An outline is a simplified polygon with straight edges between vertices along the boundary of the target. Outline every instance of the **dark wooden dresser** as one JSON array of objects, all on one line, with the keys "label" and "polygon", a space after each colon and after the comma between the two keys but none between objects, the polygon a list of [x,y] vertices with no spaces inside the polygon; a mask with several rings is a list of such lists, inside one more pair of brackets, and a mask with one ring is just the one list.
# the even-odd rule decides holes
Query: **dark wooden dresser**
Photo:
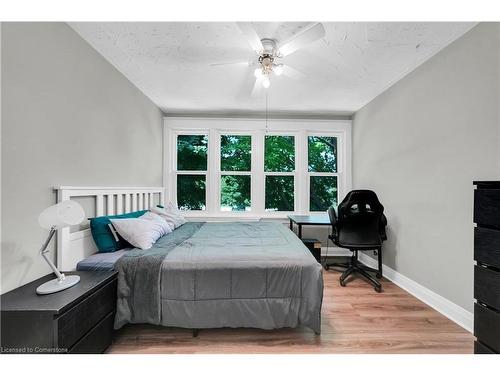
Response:
[{"label": "dark wooden dresser", "polygon": [[114,318],[116,307],[117,271],[89,271],[87,272],[70,272],[66,274],[78,274],[81,278],[79,283],[72,287],[57,293],[46,295],[36,295],[36,288],[44,282],[54,278],[53,274],[41,278],[2,295],[1,300],[1,327],[0,344],[2,353],[102,353],[110,344],[112,339]]},{"label": "dark wooden dresser", "polygon": [[476,336],[475,349],[475,354],[500,354],[500,181],[475,181],[474,200],[474,221],[476,225],[474,229],[474,259],[476,263],[474,270],[474,297],[476,301],[474,308],[474,335]]}]

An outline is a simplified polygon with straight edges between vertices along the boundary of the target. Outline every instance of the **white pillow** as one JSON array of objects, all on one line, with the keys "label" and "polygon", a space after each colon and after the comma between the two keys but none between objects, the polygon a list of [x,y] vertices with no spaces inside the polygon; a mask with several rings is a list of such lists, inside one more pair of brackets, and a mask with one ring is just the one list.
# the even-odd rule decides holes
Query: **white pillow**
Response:
[{"label": "white pillow", "polygon": [[166,209],[167,211],[177,215],[183,220],[183,223],[186,223],[186,221],[184,218],[183,211],[179,210],[177,206],[170,202],[168,202],[166,206]]},{"label": "white pillow", "polygon": [[163,229],[165,230],[165,231],[164,235],[172,232],[174,228],[171,227],[167,224],[165,227],[165,220],[159,215],[153,212],[148,211],[148,212],[139,217],[140,219],[157,221],[157,222],[161,224]]},{"label": "white pillow", "polygon": [[165,207],[166,210],[169,211],[170,211],[182,216],[182,214],[180,210],[179,210],[177,206],[175,206],[172,202],[168,202]]},{"label": "white pillow", "polygon": [[154,243],[162,236],[171,232],[172,230],[164,220],[154,213],[148,212],[138,218],[116,219],[110,219],[111,223],[119,234],[128,242],[135,247],[145,250],[151,248]]},{"label": "white pillow", "polygon": [[185,219],[177,208],[170,203],[165,208],[155,207],[151,208],[151,212],[157,214],[168,223],[174,225],[174,229],[186,223]]},{"label": "white pillow", "polygon": [[168,224],[172,231],[176,228],[175,224],[175,220],[162,209],[158,207],[151,207],[149,212],[153,213],[158,216]]}]

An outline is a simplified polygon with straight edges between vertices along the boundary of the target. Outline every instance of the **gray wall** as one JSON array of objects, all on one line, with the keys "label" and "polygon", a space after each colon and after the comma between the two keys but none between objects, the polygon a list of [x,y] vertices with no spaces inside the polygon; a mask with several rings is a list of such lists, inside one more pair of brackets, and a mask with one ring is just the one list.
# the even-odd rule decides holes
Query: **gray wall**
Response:
[{"label": "gray wall", "polygon": [[51,188],[58,185],[113,186],[162,186],[162,112],[120,73],[64,23],[3,23],[1,35],[2,59],[2,118],[1,142],[2,152],[2,192],[1,291],[5,292],[50,272],[49,268],[38,254],[40,246],[47,232],[40,228],[37,221],[39,212],[57,200]]},{"label": "gray wall", "polygon": [[389,239],[384,248],[384,263],[404,275],[468,310],[473,310],[473,226],[472,222],[473,194],[472,181],[476,179],[500,179],[499,66],[500,24],[480,24],[391,87],[355,114],[353,125],[353,187],[374,189],[385,207],[389,222]]}]

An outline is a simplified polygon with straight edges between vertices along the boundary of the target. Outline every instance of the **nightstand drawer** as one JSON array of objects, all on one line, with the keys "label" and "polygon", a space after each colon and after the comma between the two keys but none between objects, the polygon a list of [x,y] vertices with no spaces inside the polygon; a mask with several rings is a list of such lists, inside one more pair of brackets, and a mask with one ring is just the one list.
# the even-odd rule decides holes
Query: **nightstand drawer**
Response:
[{"label": "nightstand drawer", "polygon": [[489,265],[500,268],[500,230],[489,229],[487,228],[476,227],[474,230],[474,258],[477,262]]},{"label": "nightstand drawer", "polygon": [[58,329],[58,348],[69,348],[79,340],[97,324],[102,319],[115,309],[117,285],[117,281],[115,279],[84,300],[57,319]]},{"label": "nightstand drawer", "polygon": [[92,354],[101,353],[105,351],[107,347],[111,344],[112,340],[114,320],[115,312],[111,312],[99,323],[69,350],[69,354]]},{"label": "nightstand drawer", "polygon": [[500,272],[479,266],[474,266],[474,297],[480,302],[492,307],[497,310],[500,310]]},{"label": "nightstand drawer", "polygon": [[498,209],[500,206],[500,189],[476,189],[474,192],[474,222],[481,225],[491,226],[499,228],[500,226],[500,210]]},{"label": "nightstand drawer", "polygon": [[474,310],[474,334],[480,342],[497,352],[500,352],[500,313],[475,303]]}]

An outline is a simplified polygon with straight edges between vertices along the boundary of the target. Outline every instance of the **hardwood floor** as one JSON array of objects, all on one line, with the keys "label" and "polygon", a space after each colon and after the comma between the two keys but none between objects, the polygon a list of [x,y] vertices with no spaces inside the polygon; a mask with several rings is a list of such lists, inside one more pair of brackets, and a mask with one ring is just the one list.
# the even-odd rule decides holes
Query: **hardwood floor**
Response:
[{"label": "hardwood floor", "polygon": [[284,329],[269,331],[254,329],[220,329],[200,330],[198,337],[192,338],[191,330],[143,325],[128,325],[118,332],[112,345],[107,353],[239,353],[243,354],[260,353],[288,353],[292,354],[307,353],[473,353],[473,336],[468,332],[425,304],[387,280],[383,280],[383,292],[378,295],[368,283],[360,279],[354,279],[344,288],[339,285],[339,273],[331,270],[323,272],[325,285],[322,312],[322,334],[318,337],[308,328]]}]

